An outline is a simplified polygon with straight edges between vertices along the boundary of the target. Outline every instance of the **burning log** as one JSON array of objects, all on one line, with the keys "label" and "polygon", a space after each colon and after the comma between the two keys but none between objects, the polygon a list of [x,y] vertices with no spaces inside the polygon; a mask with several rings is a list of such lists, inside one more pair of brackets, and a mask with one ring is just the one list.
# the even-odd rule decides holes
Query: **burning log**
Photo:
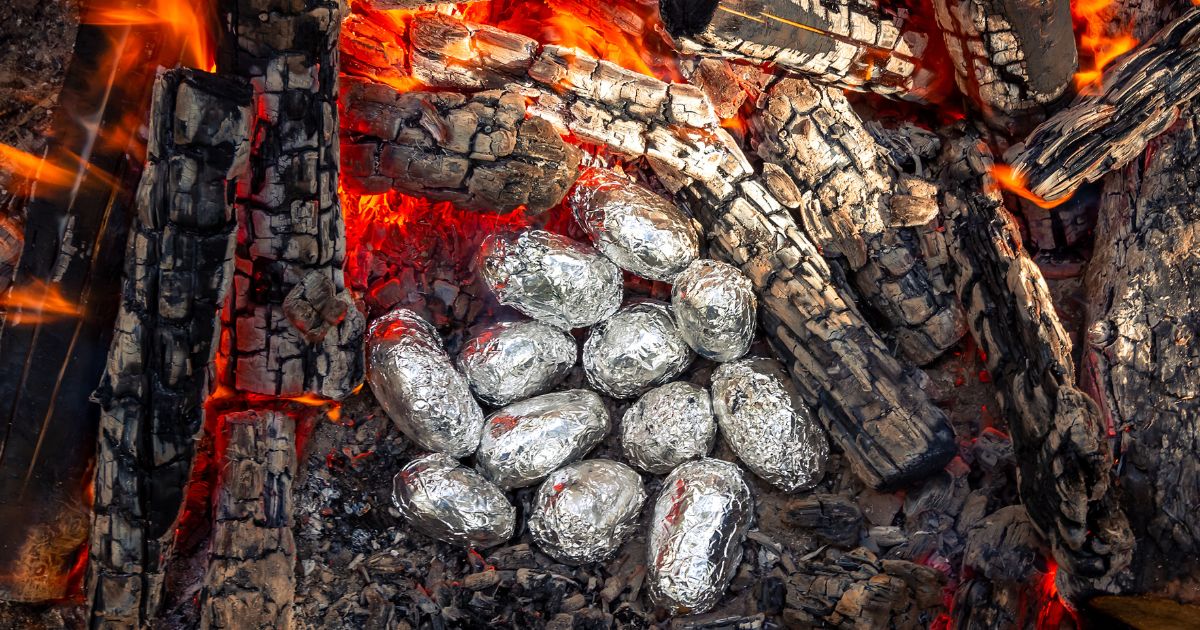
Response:
[{"label": "burning log", "polygon": [[755,64],[770,64],[840,88],[867,91],[914,100],[923,100],[933,88],[936,74],[919,66],[929,39],[924,33],[901,32],[901,23],[892,19],[873,1],[827,4],[794,0],[660,0],[660,13],[666,28],[682,52],[748,61]]},{"label": "burning log", "polygon": [[523,205],[532,213],[541,213],[559,203],[578,177],[581,150],[564,142],[547,120],[527,117],[525,98],[516,91],[493,91],[467,96],[450,93],[410,92],[403,94],[367,80],[348,79],[343,86],[343,185],[352,192],[371,194],[394,190],[439,201],[450,201],[460,208],[485,212],[507,213]]},{"label": "burning log", "polygon": [[213,504],[214,522],[203,591],[200,597],[200,628],[239,628],[268,629],[292,627],[296,553],[292,529],[292,484],[297,468],[295,422],[282,412],[253,410],[225,415],[220,419],[221,433],[218,441],[224,458],[220,466]]},{"label": "burning log", "polygon": [[1069,0],[935,0],[935,14],[954,65],[956,82],[963,93],[970,97],[990,125],[1015,133],[1020,124],[1063,95],[1071,84],[1078,64]]},{"label": "burning log", "polygon": [[234,292],[222,340],[230,371],[223,380],[242,391],[281,397],[310,394],[339,400],[361,384],[364,370],[362,351],[365,320],[346,292],[342,268],[345,255],[345,232],[337,193],[338,177],[337,46],[340,23],[339,2],[327,0],[296,4],[265,0],[223,0],[221,10],[228,33],[217,64],[225,74],[247,77],[255,88],[257,123],[249,174],[239,183],[237,202],[240,230]]},{"label": "burning log", "polygon": [[251,92],[248,84],[191,70],[162,71],[155,84],[147,164],[138,192],[137,214],[127,247],[121,303],[105,374],[95,396],[101,406],[88,586],[92,619],[99,624],[142,625],[156,612],[194,455],[194,445],[204,425],[204,402],[212,391],[209,376],[218,341],[220,312],[231,280],[237,225],[230,199],[235,180],[246,165],[251,116]]},{"label": "burning log", "polygon": [[942,159],[943,175],[942,212],[948,228],[950,251],[958,265],[955,282],[968,314],[968,323],[986,361],[988,372],[998,387],[1000,406],[1007,417],[1020,472],[1020,494],[1032,521],[1050,541],[1058,564],[1070,577],[1060,576],[1060,585],[1074,578],[1093,579],[1115,574],[1130,563],[1133,540],[1126,517],[1109,485],[1113,459],[1106,439],[1107,429],[1094,402],[1076,387],[1070,340],[1060,322],[1040,271],[1021,248],[1018,230],[997,193],[963,193],[951,191],[994,190],[995,184],[986,176],[991,160],[977,137],[967,134],[949,141]]},{"label": "burning log", "polygon": [[1142,153],[1148,141],[1162,133],[1177,120],[1181,105],[1200,93],[1200,9],[1194,9],[1165,27],[1147,42],[1106,71],[1101,93],[1084,96],[1037,127],[1023,144],[1015,145],[1005,154],[1012,167],[1012,179],[1037,197],[1052,202],[1068,198],[1083,182],[1091,182],[1128,163]]},{"label": "burning log", "polygon": [[932,223],[937,211],[934,187],[916,177],[898,175],[898,170],[865,128],[840,89],[818,87],[804,80],[783,79],[767,89],[750,119],[752,146],[772,168],[774,191],[801,215],[806,231],[826,256],[844,256],[861,296],[889,322],[906,357],[921,365],[930,362],[963,337],[966,328],[962,310],[943,271],[945,244]]}]

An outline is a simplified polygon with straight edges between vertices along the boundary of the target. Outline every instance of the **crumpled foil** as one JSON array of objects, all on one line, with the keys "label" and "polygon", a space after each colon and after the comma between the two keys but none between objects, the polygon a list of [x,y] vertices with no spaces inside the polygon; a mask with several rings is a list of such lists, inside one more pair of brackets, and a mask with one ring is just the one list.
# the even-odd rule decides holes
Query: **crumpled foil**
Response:
[{"label": "crumpled foil", "polygon": [[621,421],[621,441],[625,458],[638,468],[652,474],[665,474],[684,461],[706,457],[716,442],[717,427],[709,394],[706,390],[691,383],[681,381],[667,384],[647,392],[626,411]]},{"label": "crumpled foil", "polygon": [[648,279],[670,282],[699,256],[699,238],[688,217],[671,201],[611,170],[599,168],[589,168],[584,170],[568,198],[568,204],[577,222],[588,234],[598,249],[621,268]]},{"label": "crumpled foil", "polygon": [[556,469],[579,459],[597,445],[608,433],[610,426],[609,414],[601,398],[592,391],[578,389],[546,394],[509,405],[488,417],[476,457],[478,467],[484,475],[505,490],[529,486],[539,482]]},{"label": "crumpled foil", "polygon": [[536,321],[498,323],[488,327],[469,339],[457,357],[457,364],[467,378],[472,390],[478,398],[491,405],[500,406],[548,391],[563,380],[574,365],[578,356],[578,345],[571,335],[548,324]]},{"label": "crumpled foil", "polygon": [[505,542],[513,536],[516,525],[516,509],[499,489],[473,470],[462,466],[449,455],[436,453],[414,460],[403,468],[394,478],[393,500],[403,517],[417,530],[441,541],[465,546],[485,548]]},{"label": "crumpled foil", "polygon": [[481,275],[501,303],[512,307],[533,318],[563,329],[590,326],[609,317],[619,308],[623,290],[623,278],[618,267],[590,246],[553,233],[540,230],[529,230],[519,233],[501,233],[488,236],[481,245],[480,262]]},{"label": "crumpled foil", "polygon": [[713,406],[722,434],[740,460],[760,477],[782,490],[789,492],[811,487],[823,477],[829,453],[828,441],[824,431],[797,393],[792,382],[778,361],[761,358],[748,358],[720,366],[712,376]]},{"label": "crumpled foil", "polygon": [[647,549],[649,591],[654,602],[678,613],[703,613],[712,608],[720,599],[731,580],[742,557],[742,544],[753,519],[755,509],[753,495],[736,464],[714,459],[703,459],[684,463],[667,476],[654,505]]},{"label": "crumpled foil", "polygon": [[588,382],[603,393],[616,398],[630,398],[640,394],[650,387],[666,382],[682,373],[693,361],[694,355],[678,329],[666,303],[648,300],[626,306],[607,320],[593,327],[584,345],[582,362]]},{"label": "crumpled foil", "polygon": [[469,457],[478,446],[484,422],[483,412],[471,394],[466,378],[455,369],[434,327],[411,310],[397,309],[373,322],[370,329],[367,347],[368,368],[367,377],[373,392],[383,408],[399,429],[422,449],[447,453],[457,458]]},{"label": "crumpled foil", "polygon": [[683,337],[696,353],[711,360],[723,362],[741,357],[748,351],[754,336],[757,314],[757,298],[750,280],[736,268],[725,263],[711,260],[697,260],[676,278],[672,291],[672,309]]},{"label": "crumpled foil", "polygon": [[585,461],[563,467],[551,474],[540,487],[534,499],[534,505],[528,524],[533,538],[544,552],[562,562],[577,564],[601,561],[614,554],[634,530],[646,496],[641,478],[631,467],[611,460],[599,459]]}]

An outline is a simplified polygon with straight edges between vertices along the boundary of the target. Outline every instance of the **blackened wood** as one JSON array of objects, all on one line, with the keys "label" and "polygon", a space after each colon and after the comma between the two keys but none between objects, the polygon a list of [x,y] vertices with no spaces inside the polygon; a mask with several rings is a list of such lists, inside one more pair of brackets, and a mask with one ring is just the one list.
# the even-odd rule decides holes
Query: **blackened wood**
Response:
[{"label": "blackened wood", "polygon": [[203,590],[200,596],[200,629],[285,630],[292,627],[295,580],[296,547],[293,534],[293,500],[292,485],[297,465],[295,421],[280,411],[251,411],[227,414],[219,419],[220,432],[218,443],[222,459],[219,467],[213,503],[214,521]]},{"label": "blackened wood", "polygon": [[[223,74],[245,77],[254,87],[257,118],[248,174],[239,182],[237,197],[240,231],[233,298],[222,342],[229,372],[223,380],[240,391],[288,398],[308,394],[334,399],[343,398],[361,384],[364,368],[363,350],[364,318],[346,294],[343,269],[345,254],[345,230],[337,192],[339,155],[337,102],[338,42],[342,14],[336,0],[222,0],[219,6],[227,33],[218,55],[218,66]],[[285,300],[304,299],[293,292],[329,282],[334,288],[325,304],[312,305],[314,309],[330,316],[313,330],[311,320],[293,320]]]},{"label": "blackened wood", "polygon": [[211,391],[209,376],[218,341],[220,312],[232,277],[232,258],[237,226],[231,200],[235,180],[246,164],[251,116],[251,92],[248,84],[187,69],[161,72],[155,82],[146,168],[138,191],[137,212],[128,242],[118,316],[105,374],[95,395],[102,408],[97,453],[88,588],[92,627],[141,626],[154,616],[160,600],[164,568],[171,555],[174,533],[192,466],[195,442],[204,425],[204,403]]},{"label": "blackened wood", "polygon": [[863,547],[835,556],[825,554],[803,562],[786,580],[786,608],[782,616],[786,627],[809,628],[893,628],[911,630],[931,627],[939,616],[945,612],[941,596],[945,576],[933,568],[903,560],[881,559]]},{"label": "blackened wood", "polygon": [[1030,520],[1024,506],[1012,505],[1001,508],[970,526],[967,532],[960,574],[967,577],[956,589],[953,611],[955,628],[966,630],[1031,629],[1045,627],[1041,615],[1044,609],[1060,604],[1055,600],[1052,565],[1046,562],[1047,550],[1041,536]]}]

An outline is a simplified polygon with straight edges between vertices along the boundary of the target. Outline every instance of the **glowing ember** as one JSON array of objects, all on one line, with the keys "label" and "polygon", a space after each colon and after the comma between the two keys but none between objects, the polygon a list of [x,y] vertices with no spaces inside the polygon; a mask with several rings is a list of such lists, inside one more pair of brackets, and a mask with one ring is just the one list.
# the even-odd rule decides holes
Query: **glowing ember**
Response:
[{"label": "glowing ember", "polygon": [[68,186],[74,181],[75,171],[52,163],[42,157],[34,155],[4,144],[0,144],[0,169],[14,174],[23,179],[57,187]]},{"label": "glowing ember", "polygon": [[57,285],[47,284],[38,280],[24,286],[11,288],[0,300],[0,308],[5,310],[11,323],[15,325],[28,325],[45,323],[71,317],[79,317],[82,310],[62,295]]},{"label": "glowing ember", "polygon": [[186,42],[180,62],[185,66],[208,70],[215,69],[215,48],[212,34],[208,27],[213,22],[212,7],[205,1],[195,2],[188,0],[152,0],[144,5],[137,5],[116,0],[91,4],[81,18],[82,23],[103,26],[150,26],[160,28],[174,41]]},{"label": "glowing ember", "polygon": [[1118,57],[1134,48],[1139,43],[1132,35],[1132,25],[1126,25],[1116,28],[1114,33],[1113,19],[1115,11],[1113,5],[1115,0],[1073,0],[1071,9],[1079,39],[1080,71],[1075,74],[1075,86],[1080,93],[1091,93],[1099,89],[1102,83],[1103,70]]},{"label": "glowing ember", "polygon": [[992,177],[1000,187],[1007,191],[1031,202],[1043,209],[1051,209],[1061,205],[1071,199],[1074,193],[1053,201],[1047,200],[1037,195],[1028,189],[1026,176],[1016,171],[1013,167],[1003,164],[995,164],[992,168],[990,173]]}]

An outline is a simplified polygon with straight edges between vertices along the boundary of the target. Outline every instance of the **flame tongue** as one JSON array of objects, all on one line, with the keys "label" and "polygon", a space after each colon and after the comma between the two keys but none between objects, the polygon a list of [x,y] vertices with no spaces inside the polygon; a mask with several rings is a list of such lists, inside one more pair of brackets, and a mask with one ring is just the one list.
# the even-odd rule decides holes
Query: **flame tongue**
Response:
[{"label": "flame tongue", "polygon": [[1116,11],[1113,0],[1073,0],[1071,8],[1077,31],[1079,35],[1080,71],[1075,74],[1076,89],[1081,93],[1093,93],[1101,87],[1103,78],[1103,70],[1117,58],[1137,46],[1138,40],[1133,37],[1131,24],[1114,27],[1113,22]]}]

